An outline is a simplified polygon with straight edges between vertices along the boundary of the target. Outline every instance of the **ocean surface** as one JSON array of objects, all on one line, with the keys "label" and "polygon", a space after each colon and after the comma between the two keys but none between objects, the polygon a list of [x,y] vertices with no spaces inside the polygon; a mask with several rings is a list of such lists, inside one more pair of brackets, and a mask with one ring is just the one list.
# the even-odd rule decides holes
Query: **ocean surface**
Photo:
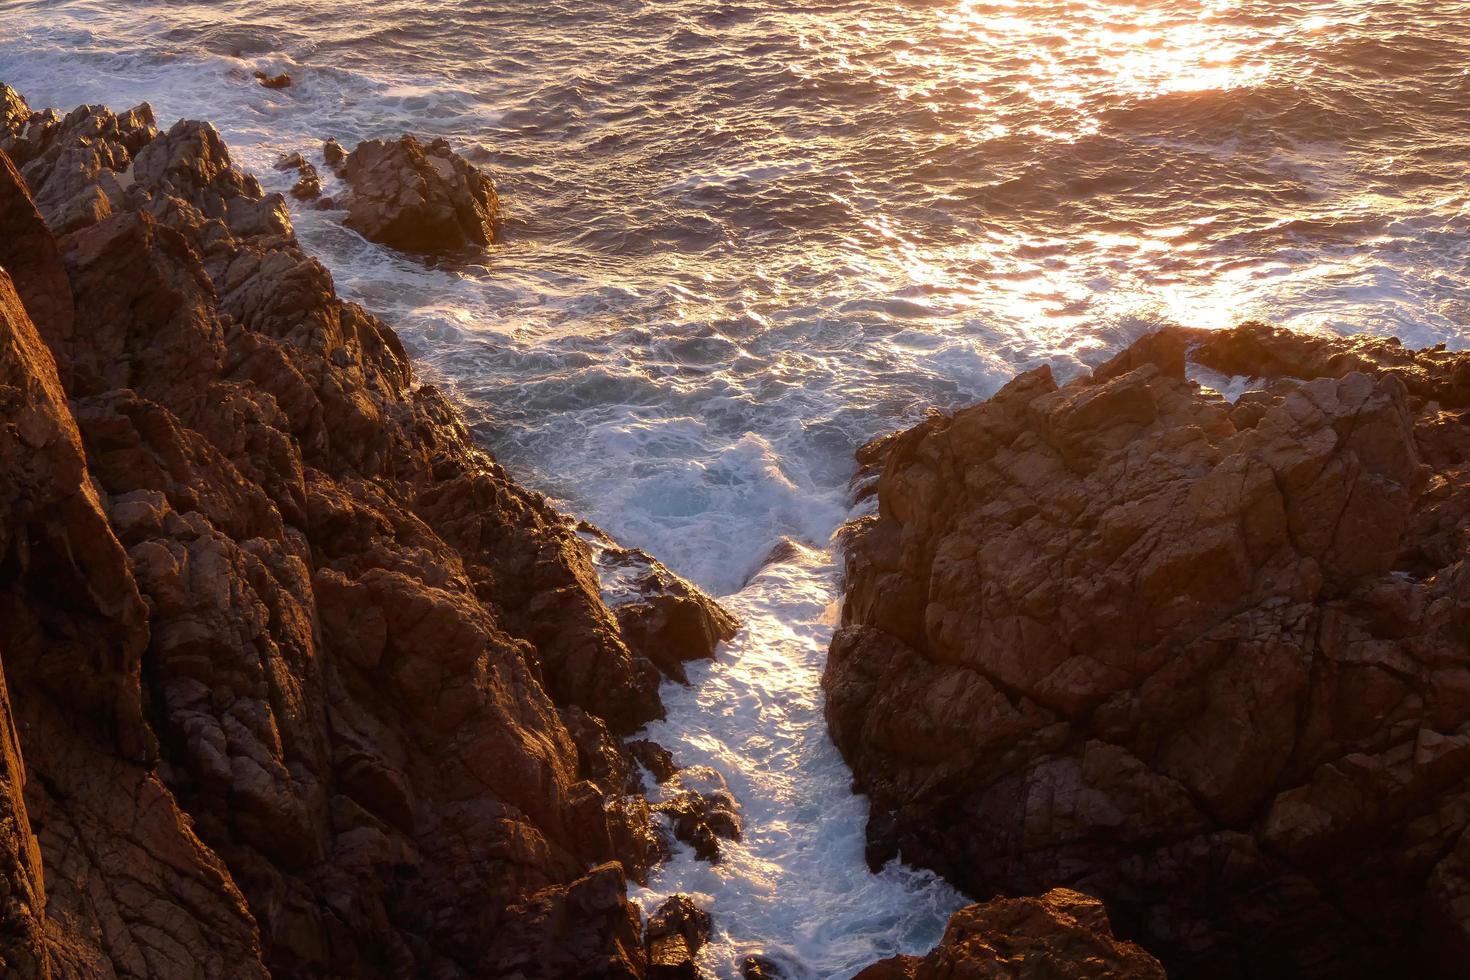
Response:
[{"label": "ocean surface", "polygon": [[[278,191],[289,181],[270,166],[282,153],[409,131],[446,138],[495,176],[507,216],[503,239],[481,264],[434,268],[368,243],[340,226],[338,214],[293,207],[299,236],[334,272],[340,289],[396,324],[425,375],[463,400],[479,435],[518,476],[726,599],[748,628],[685,687],[666,688],[670,717],[650,730],[684,762],[717,768],[746,806],[747,838],[716,868],[679,854],[640,900],[683,891],[704,897],[717,928],[702,965],[728,979],[744,954],[767,953],[797,978],[844,977],[884,954],[928,949],[963,898],[930,875],[894,866],[873,877],[861,861],[865,805],[823,729],[818,681],[839,597],[832,533],[848,516],[853,447],[922,415],[985,398],[1015,371],[1047,362],[1069,376],[1163,323],[1221,326],[1255,316],[1300,329],[1397,335],[1416,346],[1470,342],[1470,3],[1453,0],[1049,0],[432,2],[0,2],[0,76],[38,107],[151,102],[165,126],[181,116],[214,121],[240,161]],[[253,83],[252,71],[290,72],[294,86],[273,92]]]}]

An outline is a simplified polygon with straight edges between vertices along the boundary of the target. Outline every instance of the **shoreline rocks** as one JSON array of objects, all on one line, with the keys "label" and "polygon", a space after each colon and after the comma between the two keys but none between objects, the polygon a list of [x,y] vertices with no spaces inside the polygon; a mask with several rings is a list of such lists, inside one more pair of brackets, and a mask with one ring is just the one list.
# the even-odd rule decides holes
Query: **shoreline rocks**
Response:
[{"label": "shoreline rocks", "polygon": [[[622,737],[661,713],[656,666],[634,648],[603,596],[591,553],[572,523],[476,447],[459,412],[437,389],[420,383],[389,326],[335,294],[330,274],[296,242],[284,201],[237,168],[213,127],[188,120],[160,133],[149,108],[32,112],[13,90],[0,90],[0,401],[0,889],[0,953],[8,977],[164,977],[640,977],[649,967],[637,910],[626,899],[626,878],[644,879],[660,849]],[[728,616],[690,586],[676,598],[717,624]]]},{"label": "shoreline rocks", "polygon": [[[879,513],[848,529],[845,605],[823,680],[830,731],[873,805],[867,833],[872,864],[894,858],[934,869],[971,895],[1034,894],[1062,885],[1101,896],[1118,927],[1182,977],[1452,975],[1470,952],[1470,564],[1470,356],[1439,349],[1413,352],[1390,340],[1304,336],[1251,324],[1218,332],[1167,330],[1141,340],[1087,377],[1059,387],[1046,367],[1019,376],[984,404],[930,419],[867,450],[878,476]],[[1232,404],[1187,379],[1186,362],[1262,381]]]}]

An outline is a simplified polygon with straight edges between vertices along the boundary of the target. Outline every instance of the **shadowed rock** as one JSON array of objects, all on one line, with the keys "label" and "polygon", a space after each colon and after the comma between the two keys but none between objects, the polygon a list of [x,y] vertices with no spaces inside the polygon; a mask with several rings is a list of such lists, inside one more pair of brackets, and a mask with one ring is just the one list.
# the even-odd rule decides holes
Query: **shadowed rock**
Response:
[{"label": "shadowed rock", "polygon": [[[1369,976],[1404,970],[1431,976],[1469,954],[1470,654],[1470,569],[1465,564],[1470,495],[1470,357],[1441,350],[1410,352],[1394,341],[1305,337],[1250,324],[1217,334],[1170,331],[1144,339],[1091,376],[1059,388],[1046,367],[1018,377],[984,404],[928,420],[868,452],[880,475],[880,512],[849,531],[845,609],[824,676],[830,731],[874,804],[868,832],[873,863],[895,856],[937,869],[970,894],[1033,893],[1066,883],[1103,896],[1123,934],[1137,937],[1181,976]],[[1185,379],[1185,354],[1214,370],[1266,379],[1233,404]]]},{"label": "shadowed rock", "polygon": [[649,980],[696,980],[702,975],[695,964],[695,958],[707,939],[711,926],[710,916],[685,895],[675,895],[663,902],[649,921],[645,935],[649,959]]},{"label": "shadowed rock", "polygon": [[670,751],[649,740],[634,740],[627,743],[627,748],[632,757],[646,769],[659,784],[667,783],[680,769],[674,763]]},{"label": "shadowed rock", "polygon": [[939,945],[926,956],[898,956],[870,966],[858,974],[855,980],[1165,980],[1164,969],[1139,946],[1114,939],[1103,904],[1093,897],[1065,889],[1056,889],[1038,898],[998,899],[955,912]]},{"label": "shadowed rock", "polygon": [[667,677],[686,685],[690,682],[683,664],[695,660],[713,660],[719,644],[733,638],[741,626],[737,619],[687,581],[639,548],[622,548],[597,526],[582,520],[577,529],[592,548],[595,563],[603,584],[604,599],[612,606],[631,648],[658,668]]},{"label": "shadowed rock", "polygon": [[275,169],[285,171],[297,171],[299,178],[291,191],[292,196],[300,200],[311,200],[320,196],[322,189],[319,175],[315,167],[298,152],[295,152],[284,156],[274,165]]},{"label": "shadowed rock", "polygon": [[654,805],[653,810],[669,820],[675,838],[692,846],[698,859],[717,864],[721,858],[719,840],[741,841],[743,826],[740,806],[718,772],[703,766],[683,768],[668,782],[672,793],[666,800]]}]

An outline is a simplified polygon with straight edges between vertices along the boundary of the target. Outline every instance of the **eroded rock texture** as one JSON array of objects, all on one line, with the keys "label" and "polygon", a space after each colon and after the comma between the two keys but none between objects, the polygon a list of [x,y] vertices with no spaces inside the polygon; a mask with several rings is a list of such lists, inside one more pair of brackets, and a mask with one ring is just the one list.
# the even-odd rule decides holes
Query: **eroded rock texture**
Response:
[{"label": "eroded rock texture", "polygon": [[405,251],[427,253],[451,252],[493,243],[500,205],[491,180],[440,139],[425,144],[409,134],[394,140],[371,140],[360,143],[344,160],[341,174],[351,190],[338,204],[349,211],[345,223],[368,238]]},{"label": "eroded rock texture", "polygon": [[[869,854],[934,867],[976,898],[1070,886],[1104,897],[1122,934],[1136,938],[1180,976],[1456,976],[1470,955],[1470,569],[1465,562],[1470,506],[1470,357],[1441,350],[1410,352],[1393,341],[1301,337],[1256,324],[1218,333],[1167,332],[1146,338],[1089,377],[1059,388],[1045,367],[1018,377],[986,403],[926,422],[873,448],[881,513],[851,530],[844,615],[824,678],[831,731],[873,803]],[[1210,369],[1262,379],[1234,405],[1185,379],[1186,354]]]},{"label": "eroded rock texture", "polygon": [[1099,900],[1068,889],[1057,889],[1037,898],[1000,898],[955,912],[938,947],[925,956],[896,956],[866,968],[854,980],[1164,980],[1166,974],[1160,964],[1137,945],[1115,939],[1105,909]]},{"label": "eroded rock texture", "polygon": [[[27,978],[642,977],[648,965],[637,910],[626,901],[625,878],[641,878],[659,851],[620,736],[661,713],[654,662],[631,647],[600,593],[590,553],[571,524],[474,446],[458,413],[433,387],[417,385],[396,335],[368,312],[335,296],[330,275],[297,245],[283,200],[237,169],[211,126],[186,121],[160,133],[147,106],[117,116],[100,107],[34,114],[3,85],[0,89],[0,345],[0,893],[0,973]],[[677,597],[722,624],[727,617],[683,582]]]}]

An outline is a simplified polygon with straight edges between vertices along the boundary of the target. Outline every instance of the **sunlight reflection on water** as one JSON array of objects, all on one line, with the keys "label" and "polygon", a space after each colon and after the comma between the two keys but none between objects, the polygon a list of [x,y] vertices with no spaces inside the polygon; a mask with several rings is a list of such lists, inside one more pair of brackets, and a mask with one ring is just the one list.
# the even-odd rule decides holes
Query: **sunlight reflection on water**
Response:
[{"label": "sunlight reflection on water", "polygon": [[[720,870],[677,858],[645,899],[678,887],[701,891],[716,908],[720,939],[705,957],[728,977],[733,955],[759,946],[836,977],[880,953],[930,944],[956,896],[940,883],[901,869],[868,876],[860,852],[865,808],[821,725],[819,681],[838,583],[828,538],[845,516],[853,447],[934,407],[950,409],[987,395],[1015,371],[1048,362],[1066,377],[1162,323],[1216,326],[1255,316],[1302,329],[1362,330],[1462,348],[1470,331],[1470,4],[1461,0],[836,1],[818,5],[771,0],[517,3],[455,0],[346,6],[323,1],[139,4],[41,1],[5,4],[0,75],[38,105],[153,102],[165,123],[181,115],[215,120],[240,160],[282,192],[290,179],[270,168],[280,153],[408,130],[446,137],[493,173],[505,198],[505,240],[481,265],[431,269],[347,233],[334,214],[299,207],[292,220],[344,290],[396,323],[424,372],[463,399],[479,434],[515,473],[730,601],[750,626],[689,688],[668,687],[670,718],[652,730],[685,760],[722,767],[747,805],[751,834]],[[802,543],[797,558],[752,575],[783,536]],[[252,70],[292,73],[292,88],[267,92],[249,79]]]}]

